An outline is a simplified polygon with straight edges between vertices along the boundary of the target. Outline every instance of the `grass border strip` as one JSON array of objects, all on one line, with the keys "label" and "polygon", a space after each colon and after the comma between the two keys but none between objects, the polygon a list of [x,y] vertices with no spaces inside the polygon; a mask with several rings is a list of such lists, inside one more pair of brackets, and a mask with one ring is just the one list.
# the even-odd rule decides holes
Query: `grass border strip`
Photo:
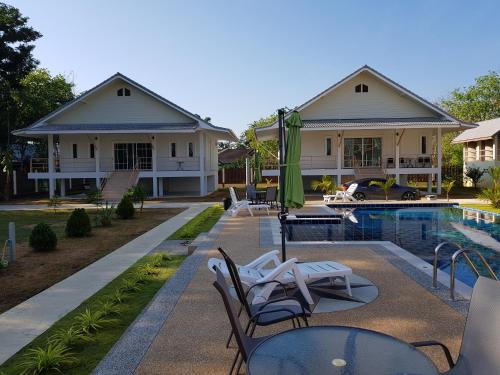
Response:
[{"label": "grass border strip", "polygon": [[209,249],[213,247],[220,232],[230,218],[223,214],[210,231],[206,237],[204,232],[199,236],[201,241],[195,240],[198,244],[198,249],[184,261],[175,274],[157,293],[150,303],[129,327],[115,344],[98,366],[94,370],[92,375],[133,375],[163,326],[167,322],[177,303],[199,268],[207,259]]}]

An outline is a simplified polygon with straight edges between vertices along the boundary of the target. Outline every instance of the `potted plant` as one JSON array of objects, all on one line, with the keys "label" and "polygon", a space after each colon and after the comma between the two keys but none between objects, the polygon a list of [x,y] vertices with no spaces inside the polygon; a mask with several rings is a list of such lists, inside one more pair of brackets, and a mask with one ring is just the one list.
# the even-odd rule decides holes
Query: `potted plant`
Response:
[{"label": "potted plant", "polygon": [[318,189],[322,191],[324,195],[322,196],[326,199],[328,195],[331,195],[335,193],[335,192],[338,188],[336,183],[331,176],[322,176],[322,180],[313,180],[311,183],[311,187],[314,191],[318,190]]}]

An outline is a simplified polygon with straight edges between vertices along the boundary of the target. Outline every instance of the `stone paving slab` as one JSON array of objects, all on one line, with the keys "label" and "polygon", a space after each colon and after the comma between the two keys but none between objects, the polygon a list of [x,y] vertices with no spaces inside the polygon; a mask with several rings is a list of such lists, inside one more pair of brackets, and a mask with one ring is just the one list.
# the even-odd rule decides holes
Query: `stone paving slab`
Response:
[{"label": "stone paving slab", "polygon": [[0,315],[0,364],[4,362],[14,354],[42,333],[63,316],[77,307],[85,300],[94,294],[154,248],[167,237],[206,208],[214,203],[194,204],[196,205],[185,204],[186,210],[140,236],[76,273]]},{"label": "stone paving slab", "polygon": [[[359,327],[376,330],[399,338],[408,342],[435,339],[447,344],[455,356],[460,344],[464,321],[464,316],[402,272],[377,252],[370,249],[368,245],[344,246],[340,245],[321,247],[292,247],[288,249],[289,257],[296,257],[303,261],[330,259],[348,265],[359,275],[372,281],[379,289],[380,295],[375,301],[357,309],[337,313],[314,314],[310,321],[311,325],[333,324]],[[224,347],[229,332],[229,323],[221,299],[212,285],[215,276],[203,265],[197,271],[153,341],[136,370],[134,375],[187,374],[227,374],[235,351],[234,341],[229,350]],[[228,252],[238,263],[243,264],[272,248],[261,246],[259,221],[267,221],[262,217],[235,217],[228,220],[216,242]],[[259,336],[275,333],[292,327],[287,322],[270,327],[260,328],[255,333]],[[431,357],[443,371],[446,365],[440,353],[431,352]],[[210,256],[217,256],[216,251],[210,251]]]}]

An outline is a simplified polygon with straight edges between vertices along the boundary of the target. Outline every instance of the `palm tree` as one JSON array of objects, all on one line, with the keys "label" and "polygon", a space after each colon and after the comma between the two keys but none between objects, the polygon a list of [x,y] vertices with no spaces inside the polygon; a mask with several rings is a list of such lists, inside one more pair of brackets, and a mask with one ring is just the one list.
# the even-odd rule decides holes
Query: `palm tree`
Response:
[{"label": "palm tree", "polygon": [[442,183],[442,187],[445,191],[446,193],[447,201],[449,201],[449,194],[454,186],[455,182],[455,180],[449,179],[451,180],[446,180]]},{"label": "palm tree", "polygon": [[384,191],[386,199],[387,202],[388,200],[388,195],[391,188],[396,182],[396,179],[394,178],[389,178],[384,181],[379,181],[373,180],[375,181],[370,181],[369,186],[376,185],[382,188]]},{"label": "palm tree", "polygon": [[337,189],[337,183],[333,179],[331,176],[322,176],[322,180],[313,180],[311,183],[311,187],[315,192],[318,188],[319,189],[325,194],[333,194]]}]

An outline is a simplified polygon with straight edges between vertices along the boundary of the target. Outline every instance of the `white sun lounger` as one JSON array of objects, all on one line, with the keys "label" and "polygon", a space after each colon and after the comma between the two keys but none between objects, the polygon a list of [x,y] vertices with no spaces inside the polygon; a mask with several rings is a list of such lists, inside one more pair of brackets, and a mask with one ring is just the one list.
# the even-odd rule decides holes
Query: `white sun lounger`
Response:
[{"label": "white sun lounger", "polygon": [[253,209],[265,209],[269,216],[269,210],[270,206],[267,204],[252,204],[252,202],[248,200],[238,200],[235,192],[233,187],[229,188],[232,204],[228,211],[232,216],[236,216],[241,209],[247,209],[251,216],[253,216]]},{"label": "white sun lounger", "polygon": [[[276,280],[284,284],[294,283],[298,287],[305,299],[310,304],[314,304],[306,284],[324,278],[329,278],[331,283],[338,277],[344,278],[348,294],[352,296],[349,277],[352,275],[352,269],[342,264],[331,261],[326,261],[297,263],[297,259],[293,258],[283,263],[279,259],[279,250],[274,250],[261,256],[252,262],[243,266],[237,266],[241,281],[250,287],[255,284]],[[261,287],[254,287],[258,290],[254,295],[252,303],[261,303],[267,300],[277,285],[273,284],[268,284]],[[208,262],[208,268],[214,273],[214,266],[218,267],[226,277],[230,277],[227,267],[224,260],[216,258],[211,258]],[[263,268],[270,263],[274,264],[274,268]]]},{"label": "white sun lounger", "polygon": [[[333,197],[333,202],[337,201],[337,199],[341,199],[343,203],[344,202],[349,201],[355,202],[356,200],[353,195],[356,190],[358,186],[358,184],[352,183],[346,191],[340,191],[339,189]],[[328,203],[331,202],[329,198]]]}]

